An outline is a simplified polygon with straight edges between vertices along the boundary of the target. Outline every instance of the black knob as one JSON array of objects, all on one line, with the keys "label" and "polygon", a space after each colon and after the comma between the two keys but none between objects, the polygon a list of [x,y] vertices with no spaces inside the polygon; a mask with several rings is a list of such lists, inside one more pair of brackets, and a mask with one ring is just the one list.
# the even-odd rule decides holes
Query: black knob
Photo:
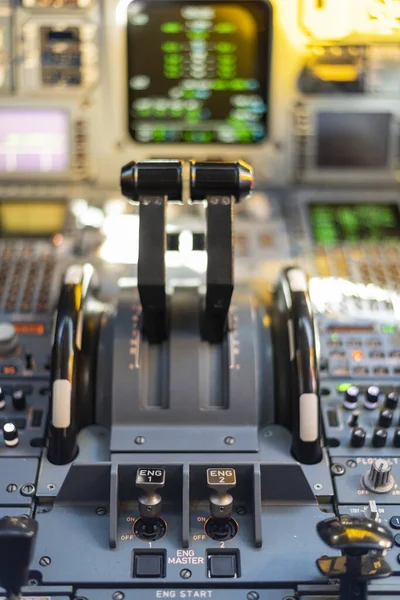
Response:
[{"label": "black knob", "polygon": [[386,408],[381,411],[379,421],[379,426],[382,427],[388,428],[392,425],[393,415],[393,411],[389,409]]},{"label": "black knob", "polygon": [[127,164],[122,168],[120,181],[122,194],[137,203],[141,196],[168,196],[169,200],[181,201],[182,197],[182,163],[178,160],[170,160],[166,161],[145,161],[131,162]]},{"label": "black knob", "polygon": [[360,448],[364,446],[366,439],[366,432],[363,428],[359,427],[357,427],[353,429],[351,436],[351,446],[354,448]]},{"label": "black knob", "polygon": [[360,392],[359,388],[356,386],[351,386],[346,390],[344,398],[344,407],[350,410],[353,410],[357,403]]},{"label": "black knob", "polygon": [[22,411],[26,409],[26,399],[25,392],[21,389],[17,389],[12,392],[12,400],[13,406],[16,411]]},{"label": "black knob", "polygon": [[23,586],[27,583],[29,572],[29,567],[33,557],[35,543],[37,534],[38,526],[37,522],[33,519],[29,518],[5,517],[0,520],[0,583],[10,597],[12,595],[18,596]]},{"label": "black knob", "polygon": [[396,392],[389,392],[386,397],[385,406],[390,409],[395,410],[397,407],[399,399],[399,394]]},{"label": "black knob", "polygon": [[394,476],[391,474],[392,468],[388,460],[384,458],[376,458],[373,462],[369,471],[363,474],[363,482],[366,488],[376,493],[387,493],[392,490],[394,483]]},{"label": "black knob", "polygon": [[9,447],[13,447],[17,445],[19,441],[18,435],[18,431],[14,423],[10,422],[8,422],[3,425],[3,435],[5,444]]},{"label": "black knob", "polygon": [[380,393],[380,389],[378,386],[372,385],[373,386],[369,386],[366,392],[364,403],[365,407],[369,409],[375,409],[378,405],[379,397]]},{"label": "black knob", "polygon": [[5,395],[3,390],[0,386],[0,410],[4,409],[6,404]]},{"label": "black knob", "polygon": [[234,196],[236,201],[239,202],[250,194],[254,182],[253,171],[249,164],[242,161],[232,162],[202,162],[192,161],[190,168],[190,197],[193,202],[203,201],[209,196]]},{"label": "black knob", "polygon": [[379,427],[374,430],[373,439],[373,446],[376,448],[380,448],[385,446],[387,438],[387,430]]},{"label": "black knob", "polygon": [[356,427],[358,426],[359,412],[353,412],[350,419],[349,424],[350,427]]},{"label": "black knob", "polygon": [[393,439],[393,443],[394,447],[399,448],[400,448],[400,428],[396,428],[395,433]]}]

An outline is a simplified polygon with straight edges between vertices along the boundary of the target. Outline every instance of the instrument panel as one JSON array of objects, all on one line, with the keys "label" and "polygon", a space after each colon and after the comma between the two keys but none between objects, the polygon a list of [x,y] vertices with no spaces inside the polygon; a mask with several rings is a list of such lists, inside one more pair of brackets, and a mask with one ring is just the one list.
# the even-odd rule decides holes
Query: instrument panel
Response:
[{"label": "instrument panel", "polygon": [[[400,106],[400,1],[393,0],[0,0],[0,481],[0,513],[12,520],[0,522],[0,578],[8,596],[20,593],[7,580],[5,541],[29,530],[24,549],[12,562],[24,568],[23,596],[74,600],[146,598],[194,598],[264,600],[397,598],[399,577],[400,319]],[[356,545],[366,538],[365,522],[375,536],[368,548]],[[339,547],[331,533],[339,528],[346,543]]]}]

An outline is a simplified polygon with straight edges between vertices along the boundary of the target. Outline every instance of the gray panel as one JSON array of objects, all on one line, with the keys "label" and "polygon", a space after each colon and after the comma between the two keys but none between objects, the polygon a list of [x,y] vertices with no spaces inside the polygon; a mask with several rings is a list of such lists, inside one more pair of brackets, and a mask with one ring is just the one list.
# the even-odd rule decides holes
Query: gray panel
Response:
[{"label": "gray panel", "polygon": [[[35,484],[37,475],[38,464],[38,460],[33,458],[10,458],[6,459],[0,459],[0,505],[30,506],[32,499],[21,494],[21,487],[25,484]],[[7,492],[7,485],[14,484],[18,487],[15,492]]]},{"label": "gray panel", "polygon": [[[231,588],[227,589],[175,588],[166,587],[163,585],[155,589],[140,589],[140,600],[147,600],[172,599],[179,600],[177,599],[228,600],[244,600],[248,591],[256,591],[260,600],[282,600],[294,595],[294,590],[285,589],[275,590],[264,590],[252,588],[251,590],[237,590]],[[77,595],[86,597],[89,600],[111,600],[111,596],[114,590],[82,589],[77,589]],[[125,600],[137,600],[138,596],[138,590],[119,588],[116,591],[122,592],[125,596]]]}]

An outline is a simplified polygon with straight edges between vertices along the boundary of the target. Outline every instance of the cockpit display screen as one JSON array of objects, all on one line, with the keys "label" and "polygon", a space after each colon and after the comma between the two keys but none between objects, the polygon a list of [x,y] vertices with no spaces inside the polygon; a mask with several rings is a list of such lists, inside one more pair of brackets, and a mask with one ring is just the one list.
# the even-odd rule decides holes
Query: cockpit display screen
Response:
[{"label": "cockpit display screen", "polygon": [[135,141],[143,143],[186,143],[253,144],[261,142],[267,137],[268,91],[270,60],[272,10],[269,2],[262,0],[200,2],[153,0],[134,0],[128,7],[128,78],[129,100],[129,131]]}]

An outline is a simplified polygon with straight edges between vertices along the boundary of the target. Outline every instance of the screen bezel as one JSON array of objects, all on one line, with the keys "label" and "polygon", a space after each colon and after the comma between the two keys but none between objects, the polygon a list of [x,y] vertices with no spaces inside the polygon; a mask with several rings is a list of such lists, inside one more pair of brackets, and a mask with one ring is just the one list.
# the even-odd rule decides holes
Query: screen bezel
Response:
[{"label": "screen bezel", "polygon": [[[331,183],[336,186],[340,186],[354,182],[360,182],[360,178],[367,184],[379,184],[396,181],[396,171],[400,169],[400,158],[398,154],[398,141],[400,134],[400,107],[398,102],[391,100],[381,100],[378,106],[373,99],[359,98],[351,104],[348,99],[334,97],[330,100],[326,99],[312,102],[307,108],[307,117],[308,123],[305,147],[304,166],[300,177],[302,181],[316,183]],[[391,114],[388,147],[388,157],[386,166],[374,168],[370,167],[319,167],[317,161],[317,147],[318,117],[320,113],[349,114]]]},{"label": "screen bezel", "polygon": [[60,171],[53,172],[19,171],[8,172],[4,171],[0,171],[0,180],[7,181],[22,181],[26,182],[31,181],[70,181],[74,179],[73,166],[75,151],[73,132],[74,119],[70,109],[65,106],[59,104],[55,105],[49,105],[44,103],[27,105],[14,103],[13,105],[7,104],[0,106],[1,111],[18,110],[25,112],[30,110],[43,112],[56,110],[65,113],[67,120],[68,144],[68,161],[69,165],[67,169]]},{"label": "screen bezel", "polygon": [[[265,137],[257,142],[249,143],[225,143],[216,141],[204,143],[194,142],[184,142],[180,141],[174,142],[142,142],[133,138],[130,131],[129,124],[130,119],[129,112],[130,103],[129,100],[129,90],[128,86],[129,76],[128,43],[128,24],[126,21],[125,40],[126,70],[125,93],[127,101],[126,109],[127,111],[125,122],[126,122],[126,134],[129,141],[133,144],[143,148],[149,147],[158,148],[168,145],[172,148],[182,144],[185,147],[204,148],[208,147],[215,148],[221,147],[230,149],[237,148],[255,148],[260,147],[269,143],[271,134],[271,107],[270,103],[271,97],[272,73],[273,22],[274,14],[272,3],[268,0],[260,0],[266,7],[269,13],[269,26],[266,35],[268,36],[265,61],[267,66],[266,81],[266,88],[264,92],[267,105],[267,111],[265,117]],[[168,2],[174,4],[185,4],[190,0],[157,0],[160,2]],[[217,4],[228,4],[230,0],[210,0],[210,2]],[[244,4],[252,0],[241,0]],[[127,11],[131,3],[127,3],[126,10]],[[201,0],[202,3],[207,4],[207,0]]]}]

